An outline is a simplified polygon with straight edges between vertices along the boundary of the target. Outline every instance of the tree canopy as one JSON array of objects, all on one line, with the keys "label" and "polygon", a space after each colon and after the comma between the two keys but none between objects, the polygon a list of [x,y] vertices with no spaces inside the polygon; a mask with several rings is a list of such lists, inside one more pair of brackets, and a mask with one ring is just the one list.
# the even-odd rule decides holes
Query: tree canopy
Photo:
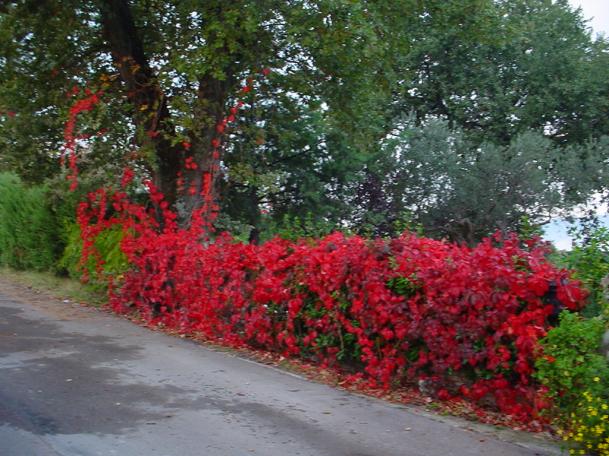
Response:
[{"label": "tree canopy", "polygon": [[[455,234],[464,223],[474,226],[464,238],[477,238],[497,228],[514,229],[523,214],[540,220],[552,212],[584,201],[591,192],[605,190],[606,142],[602,136],[609,134],[609,83],[606,75],[609,53],[605,39],[593,40],[580,12],[561,0],[436,0],[350,1],[346,0],[233,1],[22,0],[5,2],[0,11],[0,166],[34,182],[60,175],[63,125],[74,98],[65,96],[75,86],[104,91],[101,103],[78,123],[83,132],[97,133],[80,146],[83,176],[116,182],[126,159],[143,175],[149,175],[184,218],[201,203],[199,192],[179,193],[179,171],[189,186],[202,187],[201,169],[212,169],[215,151],[219,153],[220,172],[214,174],[214,197],[220,201],[225,226],[261,230],[270,219],[279,224],[286,217],[312,217],[330,225],[387,234],[403,214],[440,236]],[[214,143],[218,127],[238,98],[244,101],[220,144]],[[264,68],[271,71],[265,78],[257,77]],[[183,168],[188,159],[198,170]]]}]

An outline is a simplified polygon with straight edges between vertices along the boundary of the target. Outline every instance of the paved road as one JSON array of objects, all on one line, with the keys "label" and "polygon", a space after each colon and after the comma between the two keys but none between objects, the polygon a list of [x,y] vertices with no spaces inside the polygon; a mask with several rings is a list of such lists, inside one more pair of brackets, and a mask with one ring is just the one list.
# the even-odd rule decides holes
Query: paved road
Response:
[{"label": "paved road", "polygon": [[477,455],[510,456],[559,454],[555,448],[533,437],[476,429],[464,421],[434,417],[416,409],[409,409],[339,391],[266,366],[138,327],[127,321],[96,310],[41,298],[21,301],[0,292],[0,456],[94,455],[145,456],[238,456],[251,455],[274,456],[390,456]]}]

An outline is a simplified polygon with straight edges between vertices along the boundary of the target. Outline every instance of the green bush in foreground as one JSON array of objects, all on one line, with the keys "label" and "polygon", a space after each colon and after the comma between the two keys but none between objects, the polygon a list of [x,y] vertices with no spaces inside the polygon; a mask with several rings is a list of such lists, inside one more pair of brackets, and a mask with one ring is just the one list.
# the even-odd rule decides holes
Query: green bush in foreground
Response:
[{"label": "green bush in foreground", "polygon": [[576,313],[563,311],[560,316],[560,324],[549,331],[547,335],[541,342],[543,349],[543,356],[536,361],[536,376],[548,390],[548,394],[563,417],[567,417],[577,406],[585,390],[595,395],[603,395],[609,388],[609,365],[601,350],[601,342],[605,328],[605,321],[600,318],[586,319]]},{"label": "green bush in foreground", "polygon": [[536,362],[536,377],[548,390],[548,396],[552,402],[551,416],[558,427],[563,439],[571,445],[570,454],[609,455],[609,411],[608,407],[609,391],[609,364],[601,348],[602,339],[608,323],[601,317],[586,318],[576,313],[565,311],[560,316],[560,324],[551,330],[541,342],[543,354]]}]

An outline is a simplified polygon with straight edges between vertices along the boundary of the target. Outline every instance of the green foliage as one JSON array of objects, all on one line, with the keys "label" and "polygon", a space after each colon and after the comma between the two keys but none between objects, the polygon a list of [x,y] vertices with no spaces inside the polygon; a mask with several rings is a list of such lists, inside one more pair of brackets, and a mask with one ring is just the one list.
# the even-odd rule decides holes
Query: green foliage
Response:
[{"label": "green foliage", "polygon": [[[345,0],[235,1],[123,2],[134,22],[130,43],[144,42],[140,65],[119,71],[108,56],[121,54],[111,38],[119,40],[121,19],[107,8],[107,2],[47,1],[9,2],[0,12],[0,169],[12,169],[30,181],[41,181],[59,171],[54,165],[61,143],[61,127],[71,100],[64,95],[76,83],[105,91],[103,103],[79,119],[79,130],[90,134],[107,127],[104,137],[90,137],[79,166],[83,176],[104,171],[108,179],[118,174],[126,150],[138,155],[143,174],[166,173],[166,184],[175,183],[175,163],[162,168],[161,156],[176,157],[176,145],[187,139],[200,165],[217,119],[232,102],[244,79],[264,66],[275,70],[246,97],[222,159],[228,170],[220,185],[222,210],[233,223],[263,231],[267,221],[259,216],[260,207],[271,207],[269,217],[279,226],[286,215],[303,219],[307,214],[376,235],[400,230],[402,215],[407,212],[432,235],[477,238],[497,228],[514,228],[525,211],[534,221],[547,211],[551,185],[565,184],[561,207],[594,188],[583,181],[604,185],[594,158],[577,146],[590,138],[597,140],[609,132],[607,117],[609,87],[605,73],[609,55],[605,39],[592,40],[580,13],[565,2],[462,0],[368,2]],[[402,165],[419,176],[391,169],[396,157],[391,144],[408,113],[413,113],[416,126],[427,126],[436,119],[444,119],[452,137],[463,137],[468,146],[448,148],[432,139],[421,143],[411,162],[403,156]],[[156,94],[166,94],[162,100],[131,100],[129,74],[144,78],[146,65]],[[142,136],[151,123],[152,106],[157,104],[166,146],[143,145]],[[523,166],[534,185],[526,195],[518,178],[515,192],[507,188]],[[555,149],[528,134],[529,130],[549,136],[552,144],[572,144],[575,148]],[[526,162],[512,155],[518,143],[529,149]],[[451,174],[440,172],[446,164],[451,173],[462,173],[457,188],[450,185]],[[510,175],[501,174],[486,182],[502,166],[508,166]],[[433,160],[423,162],[421,152],[433,154]]]},{"label": "green foliage", "polygon": [[312,213],[307,213],[303,219],[297,216],[291,217],[286,214],[280,224],[270,220],[267,228],[263,234],[263,239],[269,239],[276,236],[293,241],[304,238],[320,238],[334,231],[338,231],[333,223],[323,219],[316,219]]},{"label": "green foliage", "polygon": [[73,223],[66,223],[63,229],[63,235],[66,240],[66,244],[63,253],[58,262],[58,268],[61,273],[65,273],[72,278],[81,278],[82,272],[80,265],[80,261],[82,250],[82,241],[80,235],[80,230],[77,224]]},{"label": "green foliage", "polygon": [[120,248],[120,246],[124,233],[121,226],[115,226],[110,229],[104,231],[96,238],[95,247],[99,253],[103,261],[103,267],[104,273],[115,277],[127,271],[129,265],[128,264],[127,258]]},{"label": "green foliage", "polygon": [[404,211],[396,217],[393,228],[396,233],[400,233],[409,232],[417,234],[419,236],[424,236],[424,228],[422,224],[417,222],[414,214],[410,211]]},{"label": "green foliage", "polygon": [[[412,68],[416,68],[405,94],[405,104],[415,111],[419,120],[434,116],[444,118],[467,131],[468,137],[478,144],[485,141],[507,144],[516,136],[530,129],[538,131],[543,128],[557,142],[580,143],[590,138],[609,134],[607,115],[609,85],[602,69],[608,67],[607,40],[593,40],[581,13],[564,1],[508,0],[465,5],[460,1],[424,2],[429,15],[410,28],[416,44],[406,58]],[[446,18],[463,15],[458,27],[447,22]]]},{"label": "green foliage", "polygon": [[416,276],[409,277],[397,277],[390,279],[387,283],[387,287],[395,293],[401,296],[410,297],[414,296],[419,289],[420,289],[420,285],[416,283]]},{"label": "green foliage", "polygon": [[563,424],[578,407],[584,392],[588,392],[596,397],[606,397],[609,392],[609,365],[607,359],[601,353],[601,341],[607,325],[604,320],[598,318],[586,319],[575,313],[563,311],[560,316],[560,324],[551,330],[541,342],[543,352],[541,357],[536,361],[537,379],[548,388],[548,395],[554,403],[556,419]]},{"label": "green foliage", "polygon": [[[298,181],[297,172],[303,161],[308,165],[319,162],[319,144],[332,139],[318,135],[319,117],[331,126],[332,134],[348,144],[367,144],[381,132],[384,104],[398,76],[392,68],[398,51],[409,47],[405,24],[416,17],[416,0],[370,3],[345,0],[289,1],[267,0],[155,2],[139,1],[114,3],[125,7],[114,10],[105,2],[50,1],[43,4],[28,0],[9,3],[0,10],[0,79],[0,111],[15,111],[14,118],[0,114],[0,145],[7,144],[0,166],[15,170],[32,180],[41,180],[58,171],[51,166],[61,145],[61,126],[71,101],[64,95],[75,83],[106,91],[102,105],[79,121],[79,129],[94,133],[106,126],[104,138],[90,138],[86,156],[92,163],[85,171],[95,170],[104,160],[115,163],[130,148],[153,160],[145,160],[149,172],[170,172],[169,180],[175,180],[176,169],[156,169],[165,150],[142,139],[147,128],[159,123],[173,148],[183,140],[189,140],[198,161],[215,130],[215,123],[233,101],[244,79],[266,67],[276,70],[266,82],[268,89],[264,97],[247,96],[245,114],[238,114],[238,128],[230,132],[236,153],[226,155],[236,183],[258,193],[275,193],[276,185],[267,186],[275,177]],[[148,85],[140,79],[150,77],[150,85],[158,85],[157,94],[164,94],[162,100],[133,100],[129,79],[136,74],[140,86]],[[125,62],[111,61],[110,57],[127,59],[125,47],[132,51],[137,62],[130,70],[116,71]],[[277,161],[288,160],[290,173],[272,169]],[[318,180],[313,178],[300,194],[311,196]],[[302,139],[295,132],[294,115],[301,110],[312,115],[297,116]],[[150,120],[155,105],[163,118]],[[133,50],[144,42],[142,56]],[[259,108],[269,114],[261,118],[257,116]],[[134,27],[120,28],[132,19]]]},{"label": "green foliage", "polygon": [[[63,183],[57,183],[53,189],[48,186],[25,186],[16,175],[0,172],[0,264],[19,269],[50,270],[79,279],[83,271],[80,265],[82,248],[79,228],[74,221],[75,207],[81,193],[72,194],[62,189]],[[95,243],[95,247],[104,263],[104,274],[119,275],[127,270],[127,259],[120,249],[120,244],[123,234],[120,228],[116,227],[100,234]],[[97,277],[95,263],[92,257],[85,268],[94,283],[104,283],[101,277]]]},{"label": "green foliage", "polygon": [[575,242],[572,250],[561,255],[558,261],[560,265],[574,271],[574,278],[581,281],[590,292],[589,303],[584,312],[588,317],[603,313],[605,317],[609,317],[609,298],[608,294],[609,280],[609,230],[605,228],[600,228],[590,233],[585,239],[583,232],[575,233]]},{"label": "green foliage", "polygon": [[[401,120],[392,135],[385,140],[381,150],[368,165],[366,178],[353,188],[352,204],[356,209],[353,217],[361,227],[371,223],[384,227],[379,234],[395,233],[394,227],[404,213],[411,213],[410,223],[421,226],[426,234],[472,244],[497,230],[516,231],[528,225],[529,229],[556,214],[586,201],[590,192],[609,187],[609,175],[604,164],[609,152],[605,139],[579,146],[560,147],[542,134],[529,131],[516,136],[506,146],[488,142],[477,145],[469,140],[463,129],[453,128],[444,120],[431,120],[418,124],[411,115]],[[586,157],[584,161],[576,161],[575,156]],[[586,175],[584,168],[590,170]]]},{"label": "green foliage", "polygon": [[27,187],[14,175],[6,173],[0,173],[0,264],[19,269],[47,270],[52,268],[55,260],[61,249],[62,245],[58,236],[59,231],[56,219],[50,209],[47,196],[47,189],[41,186]]},{"label": "green foliage", "polygon": [[[605,75],[609,57],[607,40],[592,39],[581,14],[564,1],[396,0],[389,2],[338,0],[143,1],[119,2],[129,14],[112,11],[107,2],[45,1],[8,2],[0,11],[0,169],[11,169],[29,181],[39,182],[60,172],[55,164],[62,143],[61,132],[71,102],[64,94],[75,84],[87,83],[92,90],[104,89],[103,103],[78,119],[78,132],[93,134],[107,128],[103,136],[91,135],[79,163],[80,175],[112,181],[120,172],[127,152],[141,175],[156,175],[172,205],[178,168],[186,153],[179,145],[186,140],[199,167],[206,163],[216,123],[235,100],[244,79],[266,67],[274,71],[262,82],[256,79],[227,135],[222,157],[226,170],[218,188],[224,218],[220,227],[237,227],[241,236],[283,226],[285,217],[303,219],[307,216],[362,233],[383,235],[421,226],[428,235],[471,243],[497,229],[518,229],[524,215],[535,225],[554,211],[566,210],[608,184],[605,161],[609,147],[609,84]],[[127,48],[135,49],[138,42],[144,43],[136,66],[118,69],[124,62],[111,61]],[[196,203],[184,196],[175,204],[185,221]],[[145,132],[154,126],[162,130],[162,141],[147,142]],[[151,90],[152,100],[134,97],[134,84]],[[260,217],[260,208],[270,208],[267,217]],[[120,28],[132,18],[134,27]],[[128,35],[128,43],[116,43]]]},{"label": "green foliage", "polygon": [[573,448],[570,449],[569,454],[572,455],[583,454],[605,456],[609,456],[609,401],[604,397],[599,397],[585,390],[575,411],[569,417],[566,431],[560,430],[562,438],[572,444]]},{"label": "green foliage", "polygon": [[60,269],[67,272],[70,277],[79,278],[85,273],[94,289],[107,287],[106,276],[118,277],[128,270],[129,265],[126,257],[119,247],[124,234],[120,226],[115,226],[100,233],[97,237],[94,245],[99,257],[103,262],[103,269],[100,274],[96,267],[97,263],[94,256],[90,256],[87,263],[83,265],[81,262],[82,246],[82,242],[79,226],[74,223],[66,225],[64,229],[66,234],[67,242],[64,252],[58,263]]},{"label": "green foliage", "polygon": [[524,215],[520,221],[520,227],[518,231],[519,235],[522,240],[526,240],[534,238],[543,236],[543,230],[540,224],[533,223],[528,215]]},{"label": "green foliage", "polygon": [[607,421],[609,406],[609,362],[607,358],[607,347],[603,345],[604,335],[609,327],[606,282],[609,272],[609,231],[602,228],[585,235],[583,231],[575,232],[576,241],[572,250],[555,256],[554,263],[574,271],[574,278],[581,281],[590,292],[588,304],[580,315],[564,311],[560,316],[560,325],[552,329],[542,342],[543,356],[536,361],[537,378],[547,387],[554,406],[551,410],[552,417],[559,426],[563,439],[573,446],[570,454],[581,454],[608,455],[609,421]]}]

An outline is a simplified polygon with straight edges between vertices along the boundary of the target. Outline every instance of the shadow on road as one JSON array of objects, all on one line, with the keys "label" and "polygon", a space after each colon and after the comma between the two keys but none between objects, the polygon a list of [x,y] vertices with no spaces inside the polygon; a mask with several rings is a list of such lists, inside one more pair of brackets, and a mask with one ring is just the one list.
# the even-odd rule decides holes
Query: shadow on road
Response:
[{"label": "shadow on road", "polygon": [[13,307],[0,306],[0,425],[8,425],[37,434],[119,434],[144,424],[153,425],[170,417],[177,410],[215,407],[214,400],[201,398],[196,391],[183,389],[167,384],[150,385],[129,378],[129,373],[117,364],[137,360],[141,349],[135,346],[121,344],[110,337],[64,332],[59,324],[28,319],[21,311]]}]

